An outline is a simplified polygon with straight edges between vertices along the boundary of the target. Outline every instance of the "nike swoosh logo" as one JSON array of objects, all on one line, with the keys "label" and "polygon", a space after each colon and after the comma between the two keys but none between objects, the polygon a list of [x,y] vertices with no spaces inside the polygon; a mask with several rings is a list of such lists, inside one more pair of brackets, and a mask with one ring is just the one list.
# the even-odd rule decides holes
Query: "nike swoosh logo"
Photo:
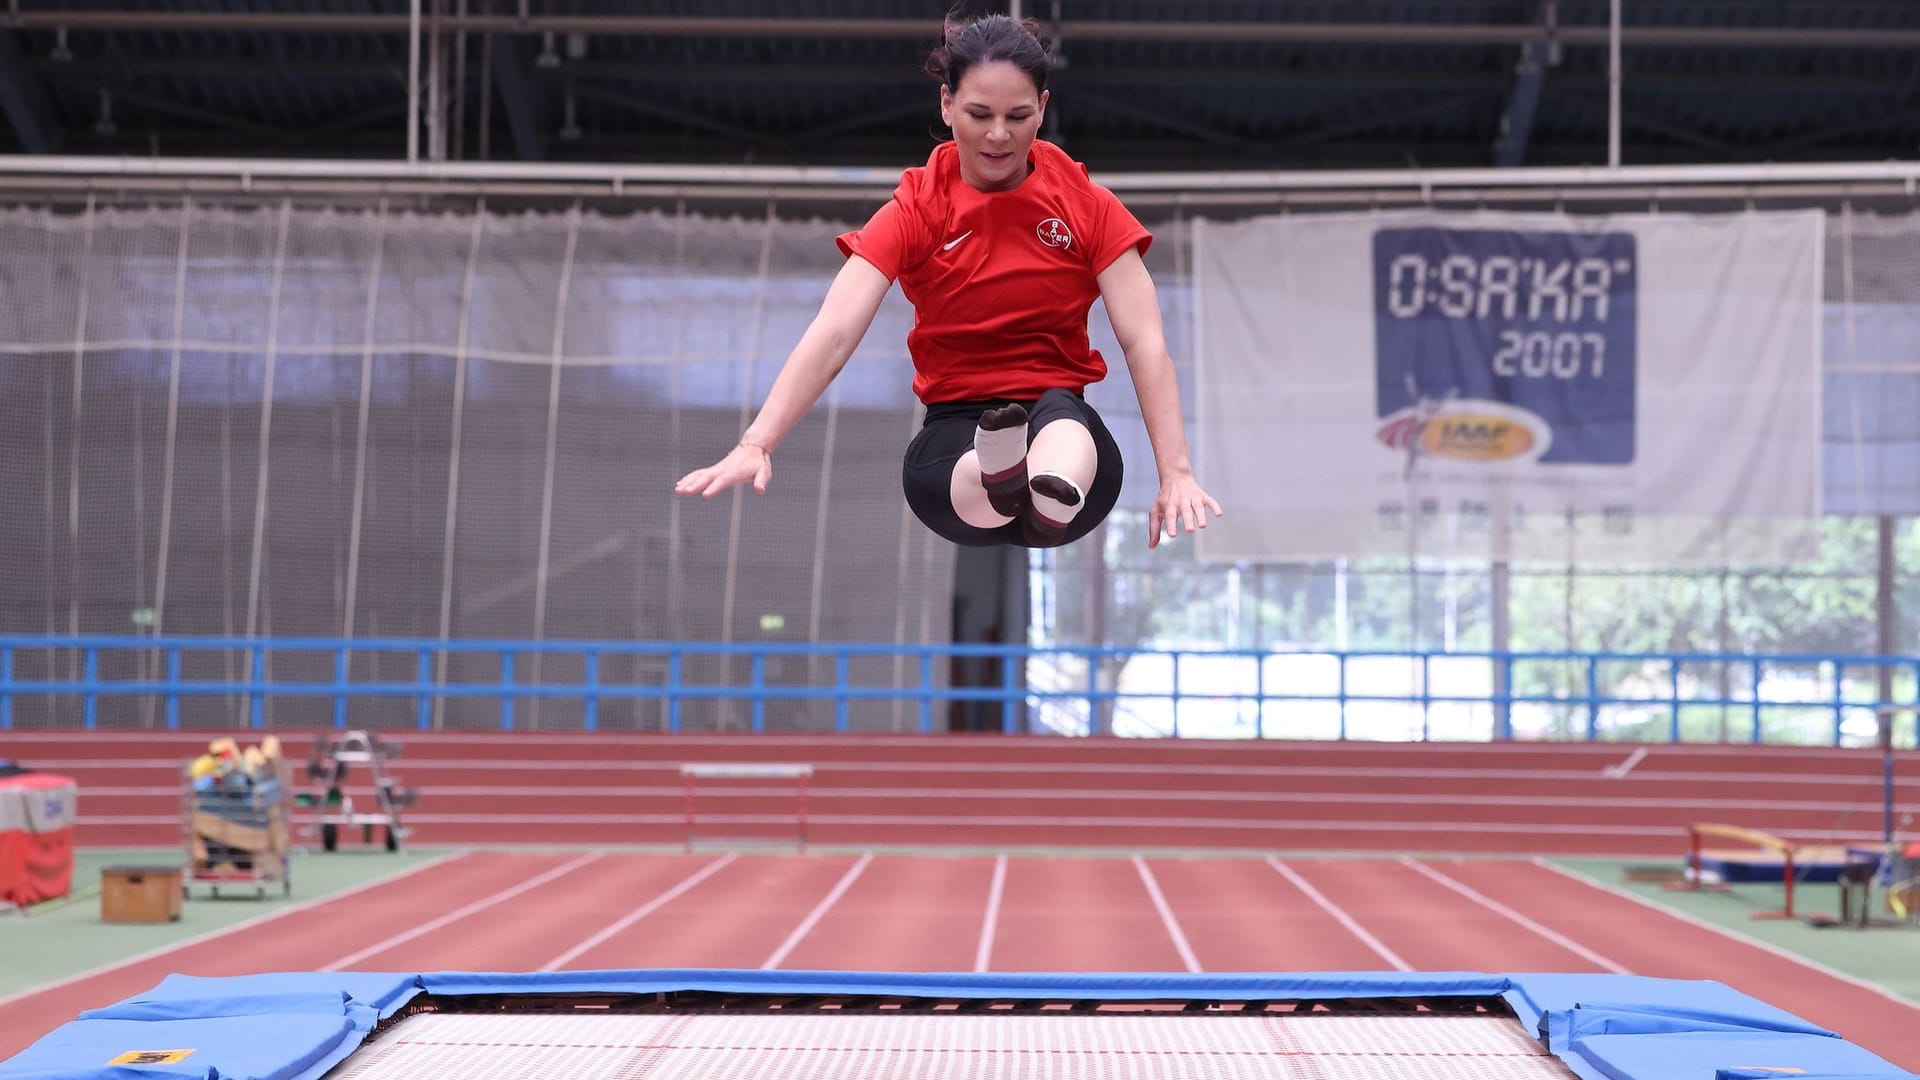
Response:
[{"label": "nike swoosh logo", "polygon": [[942,245],[942,250],[947,252],[951,250],[971,235],[972,229],[967,232]]}]

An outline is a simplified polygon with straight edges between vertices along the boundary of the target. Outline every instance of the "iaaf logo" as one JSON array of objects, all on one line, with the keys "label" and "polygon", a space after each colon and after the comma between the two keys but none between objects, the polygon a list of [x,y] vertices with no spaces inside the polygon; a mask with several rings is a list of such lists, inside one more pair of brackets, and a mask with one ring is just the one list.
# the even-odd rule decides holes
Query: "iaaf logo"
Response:
[{"label": "iaaf logo", "polygon": [[1065,222],[1056,216],[1045,220],[1038,225],[1036,230],[1038,238],[1049,247],[1058,248],[1069,248],[1072,242],[1072,236]]},{"label": "iaaf logo", "polygon": [[1409,470],[1418,458],[1429,455],[1470,462],[1491,462],[1513,460],[1536,461],[1551,445],[1552,431],[1542,418],[1528,410],[1497,401],[1448,399],[1442,400],[1423,399],[1384,418],[1375,436],[1384,447],[1406,452]]}]

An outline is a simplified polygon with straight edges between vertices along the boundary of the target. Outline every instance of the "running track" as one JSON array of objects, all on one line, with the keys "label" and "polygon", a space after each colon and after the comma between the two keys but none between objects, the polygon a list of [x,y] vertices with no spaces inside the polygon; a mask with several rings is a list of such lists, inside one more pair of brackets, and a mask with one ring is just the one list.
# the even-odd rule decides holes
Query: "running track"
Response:
[{"label": "running track", "polygon": [[[406,749],[394,770],[424,797],[405,817],[420,845],[679,843],[684,836],[681,762],[725,761],[809,763],[815,770],[808,798],[810,840],[833,845],[1019,845],[1575,854],[1682,855],[1689,822],[1722,821],[1809,843],[1876,842],[1884,828],[1882,762],[1878,751],[1773,746],[1148,740],[981,736],[770,735],[399,732]],[[180,764],[221,732],[0,732],[0,754],[76,778],[82,792],[76,842],[92,848],[178,844]],[[793,835],[794,784],[759,781],[706,782],[700,796],[701,817],[731,835]],[[1906,812],[1920,799],[1920,752],[1902,751],[1894,802]],[[282,730],[295,766],[304,764],[309,733]],[[370,803],[367,773],[356,769],[350,795]]]},{"label": "running track", "polygon": [[1907,1069],[1920,1068],[1920,1005],[1674,914],[1535,860],[946,857],[890,855],[745,855],[471,851],[434,860],[358,890],[283,908],[236,928],[0,1001],[0,1057],[8,1056],[78,1012],[144,991],[171,972],[218,975],[287,970],[512,970],[678,967],[898,970],[1169,971],[1346,970],[1606,971],[1722,981],[1839,1032]]}]

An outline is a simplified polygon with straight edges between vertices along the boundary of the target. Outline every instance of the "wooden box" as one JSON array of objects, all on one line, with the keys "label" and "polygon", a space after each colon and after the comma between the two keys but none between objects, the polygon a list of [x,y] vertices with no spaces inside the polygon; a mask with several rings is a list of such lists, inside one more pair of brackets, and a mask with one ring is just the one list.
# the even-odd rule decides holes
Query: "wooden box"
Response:
[{"label": "wooden box", "polygon": [[103,868],[101,890],[101,920],[110,923],[158,923],[180,919],[183,905],[183,870],[177,867],[153,867],[121,866]]},{"label": "wooden box", "polygon": [[196,843],[195,859],[205,858],[199,846],[209,842],[247,852],[282,854],[288,849],[288,839],[285,823],[276,816],[265,826],[246,825],[208,812],[197,812],[192,817],[191,824]]}]

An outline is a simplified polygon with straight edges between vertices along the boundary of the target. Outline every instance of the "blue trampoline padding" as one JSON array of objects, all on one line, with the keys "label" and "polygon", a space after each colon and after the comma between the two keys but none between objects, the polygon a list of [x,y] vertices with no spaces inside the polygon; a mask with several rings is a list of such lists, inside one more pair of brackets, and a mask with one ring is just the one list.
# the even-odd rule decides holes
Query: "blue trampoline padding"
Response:
[{"label": "blue trampoline padding", "polygon": [[990,998],[1038,997],[1137,1000],[1194,997],[1232,1000],[1378,998],[1437,995],[1495,997],[1509,989],[1509,977],[1479,973],[1364,972],[1228,974],[1142,973],[895,973],[787,970],[652,969],[616,971],[564,971],[534,974],[442,973],[419,976],[426,991],[446,996],[536,992],[559,993],[605,992],[614,979],[620,992],[647,993],[680,990],[752,994],[840,994]]},{"label": "blue trampoline padding", "polygon": [[1575,1055],[1561,1054],[1562,1060],[1584,1080],[1625,1080],[1661,1076],[1712,1077],[1716,1080],[1755,1077],[1831,1080],[1912,1075],[1890,1067],[1883,1059],[1838,1038],[1781,1037],[1777,1035],[1724,1033],[1667,1034],[1656,1039],[1626,1035],[1597,1035],[1580,1040]]},{"label": "blue trampoline padding", "polygon": [[[1771,861],[1747,859],[1731,856],[1702,855],[1701,869],[1717,874],[1721,881],[1729,883],[1764,883],[1779,884],[1783,876],[1783,864],[1777,860]],[[1819,860],[1803,861],[1795,859],[1795,881],[1801,884],[1838,882],[1847,862]]]},{"label": "blue trampoline padding", "polygon": [[1747,1077],[1786,1076],[1839,1080],[1850,1077],[1913,1077],[1828,1030],[1716,982],[1607,975],[1524,974],[1511,976],[1515,986],[1504,996],[1519,1017],[1577,1075],[1588,1080],[1634,1080],[1666,1076],[1743,1080]]},{"label": "blue trampoline padding", "polygon": [[[125,1020],[81,1019],[65,1024],[1,1066],[0,1074],[11,1080],[119,1080],[123,1078],[191,1077],[203,1080],[234,1080],[241,1077],[268,1080],[317,1077],[352,1053],[367,1036],[344,1016],[306,1013],[186,1020]],[[176,1064],[112,1064],[114,1059],[131,1052],[193,1050]]]},{"label": "blue trampoline padding", "polygon": [[1526,974],[1509,976],[1514,986],[1505,996],[1525,1026],[1550,1043],[1584,1034],[1604,1034],[1607,1025],[1620,1032],[1648,1034],[1664,1031],[1703,1030],[1762,1030],[1836,1038],[1836,1034],[1715,981],[1666,979],[1634,976],[1586,974]]},{"label": "blue trampoline padding", "polygon": [[170,975],[148,993],[80,1014],[80,1019],[125,1019],[129,1020],[202,1019],[226,1015],[256,1016],[265,1013],[334,1012],[341,1008],[371,1010],[372,1022],[387,1017],[420,991],[418,975],[338,973],[317,980],[315,975],[279,973],[224,977]]},{"label": "blue trampoline padding", "polygon": [[[750,994],[1085,999],[1319,1000],[1408,997],[1502,997],[1545,1046],[1583,1080],[1745,1080],[1792,1075],[1802,1080],[1920,1079],[1816,1026],[1718,983],[1600,975],[1357,972],[1223,975],[1159,974],[931,974],[712,970],[639,970],[506,974],[468,973],[398,974],[310,973],[211,978],[172,976],[147,993],[86,1013],[0,1065],[0,1080],[159,1080],[163,1078],[315,1080],[349,1055],[376,1024],[422,991],[441,996],[556,993],[643,994],[679,990]],[[193,1050],[179,1062],[115,1066],[110,1061],[132,1050]]]},{"label": "blue trampoline padding", "polygon": [[[240,1077],[281,1080],[319,1076],[355,1051],[375,1025],[422,991],[417,975],[341,973],[291,973],[212,978],[171,974],[152,990],[104,1008],[87,1011],[0,1066],[0,1075],[10,1080],[49,1080],[67,1078],[185,1077],[228,1080]],[[114,1066],[108,1063],[130,1051],[193,1050],[176,1063]]]}]

